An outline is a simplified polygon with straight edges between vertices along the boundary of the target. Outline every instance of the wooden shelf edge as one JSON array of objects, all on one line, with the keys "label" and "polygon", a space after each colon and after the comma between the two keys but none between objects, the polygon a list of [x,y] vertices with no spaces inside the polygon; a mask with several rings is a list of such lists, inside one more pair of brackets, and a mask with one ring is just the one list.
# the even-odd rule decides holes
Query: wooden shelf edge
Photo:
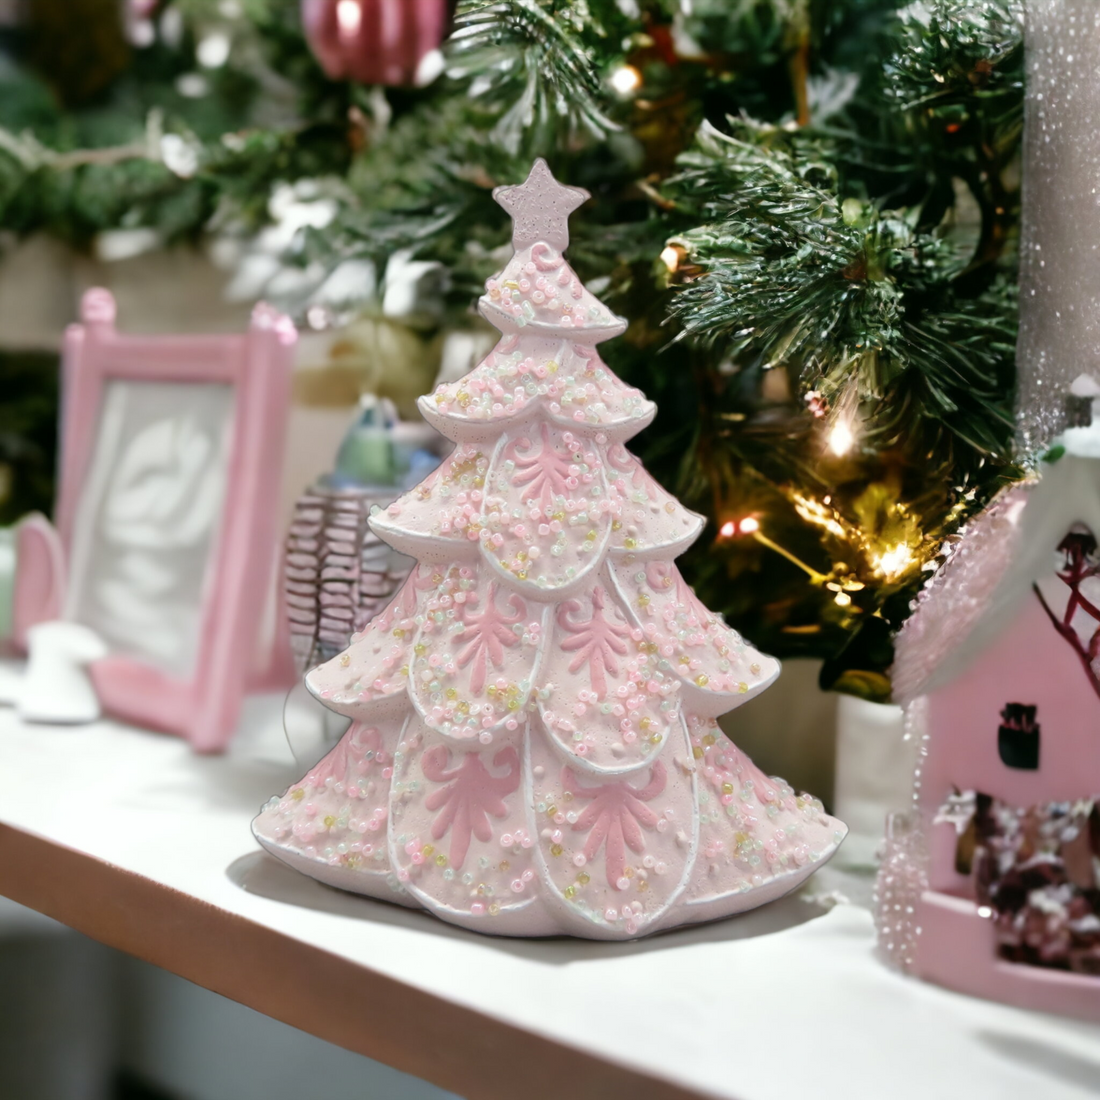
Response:
[{"label": "wooden shelf edge", "polygon": [[194,983],[315,1036],[427,1080],[471,1100],[556,1100],[565,1092],[577,1100],[706,1100],[703,1094],[602,1059],[445,1000],[137,874],[14,827],[0,824],[0,893],[105,944],[167,970]]}]

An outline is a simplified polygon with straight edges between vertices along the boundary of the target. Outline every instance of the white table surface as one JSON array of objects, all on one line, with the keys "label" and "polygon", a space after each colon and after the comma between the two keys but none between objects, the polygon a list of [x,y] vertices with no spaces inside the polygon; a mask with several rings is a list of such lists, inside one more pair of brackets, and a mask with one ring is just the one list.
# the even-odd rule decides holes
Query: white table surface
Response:
[{"label": "white table surface", "polygon": [[[825,868],[799,894],[733,919],[632,944],[601,944],[570,940],[510,941],[460,931],[419,913],[337,892],[291,872],[257,850],[248,824],[262,802],[300,776],[282,734],[279,699],[250,699],[240,736],[226,757],[197,757],[179,740],[104,722],[81,728],[30,727],[0,708],[0,823],[113,864],[436,997],[705,1096],[753,1100],[783,1100],[802,1094],[821,1100],[1024,1100],[1073,1100],[1100,1095],[1100,1027],[974,1000],[897,974],[876,959],[869,902],[870,881]],[[516,1100],[570,1093],[566,1081],[516,1080]],[[847,898],[832,906],[814,899],[832,891]]]}]

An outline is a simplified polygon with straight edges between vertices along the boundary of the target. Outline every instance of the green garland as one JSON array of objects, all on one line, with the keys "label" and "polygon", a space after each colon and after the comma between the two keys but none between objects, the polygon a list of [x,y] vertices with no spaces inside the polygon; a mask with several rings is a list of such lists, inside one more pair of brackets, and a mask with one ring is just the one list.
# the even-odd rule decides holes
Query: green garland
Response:
[{"label": "green garland", "polygon": [[[610,366],[659,402],[659,418],[634,445],[659,478],[713,522],[682,564],[701,597],[767,650],[825,658],[825,683],[876,698],[889,696],[890,632],[903,620],[945,537],[1017,472],[1010,462],[1023,65],[1019,0],[932,0],[903,8],[891,0],[462,0],[444,75],[427,89],[378,93],[326,81],[302,41],[294,0],[252,0],[229,26],[213,4],[189,0],[180,41],[135,53],[132,67],[92,104],[51,114],[26,69],[14,78],[19,94],[0,96],[0,226],[18,233],[49,231],[83,248],[105,229],[152,226],[166,242],[261,224],[278,183],[333,176],[339,211],[330,226],[301,232],[287,262],[330,266],[364,257],[380,265],[403,248],[446,267],[448,323],[462,325],[485,278],[498,268],[508,229],[490,188],[524,178],[533,156],[545,155],[560,178],[588,188],[595,198],[574,219],[573,265],[631,326],[604,350]],[[195,41],[217,20],[234,44],[227,64],[215,73],[195,69]],[[188,152],[187,171],[164,161],[165,133]],[[208,87],[198,99],[179,92],[197,71]]]}]

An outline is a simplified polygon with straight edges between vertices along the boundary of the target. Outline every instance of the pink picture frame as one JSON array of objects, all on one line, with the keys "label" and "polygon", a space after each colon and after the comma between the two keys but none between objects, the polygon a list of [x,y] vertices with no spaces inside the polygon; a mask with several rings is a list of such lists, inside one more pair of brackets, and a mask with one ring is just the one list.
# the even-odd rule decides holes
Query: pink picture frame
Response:
[{"label": "pink picture frame", "polygon": [[[250,689],[284,686],[292,669],[283,608],[276,607],[272,629],[270,601],[277,561],[280,486],[289,411],[292,359],[297,333],[289,319],[262,303],[255,308],[247,333],[224,335],[128,335],[115,330],[115,301],[106,289],[90,289],[83,297],[80,323],[68,327],[64,344],[59,489],[55,520],[69,565],[69,599],[65,617],[82,619],[72,594],[81,586],[81,546],[88,543],[87,528],[101,521],[88,519],[89,484],[101,459],[101,422],[109,415],[108,402],[115,383],[137,384],[134,392],[152,393],[145,383],[193,384],[197,390],[221,399],[219,491],[216,521],[211,523],[197,586],[201,595],[187,672],[175,673],[131,648],[92,663],[90,674],[105,712],[132,723],[183,736],[199,753],[224,750],[236,727],[244,694]],[[271,638],[261,638],[266,618]],[[140,470],[133,477],[141,490]]]}]

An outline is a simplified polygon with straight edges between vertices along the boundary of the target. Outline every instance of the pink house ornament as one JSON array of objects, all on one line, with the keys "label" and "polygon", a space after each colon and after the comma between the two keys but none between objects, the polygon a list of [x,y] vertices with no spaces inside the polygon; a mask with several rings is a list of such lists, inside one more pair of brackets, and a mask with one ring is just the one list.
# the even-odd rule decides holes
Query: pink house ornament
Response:
[{"label": "pink house ornament", "polygon": [[588,194],[559,184],[539,160],[525,183],[493,192],[513,217],[515,253],[478,305],[503,338],[472,372],[419,401],[424,417],[457,446],[429,478],[370,519],[375,534],[419,562],[389,605],[336,657],[307,674],[306,685],[325,706],[354,720],[338,746],[304,778],[268,802],[252,825],[260,845],[291,866],[332,886],[430,911],[450,923],[493,934],[623,939],[744,911],[792,891],[835,851],[847,830],[815,800],[760,772],[720,730],[714,719],[765,689],[779,674],[779,662],[756,651],[698,601],[672,562],[705,525],[656,483],[623,444],[651,421],[656,407],[604,366],[594,346],[626,328],[582,284],[564,260],[569,215]]},{"label": "pink house ornament", "polygon": [[919,753],[913,808],[892,818],[878,890],[880,944],[901,968],[948,987],[1017,1005],[1100,1019],[1100,560],[1095,537],[1100,530],[1100,423],[1067,431],[1035,480],[1005,492],[966,529],[960,544],[922,597],[898,638],[893,682]]}]

